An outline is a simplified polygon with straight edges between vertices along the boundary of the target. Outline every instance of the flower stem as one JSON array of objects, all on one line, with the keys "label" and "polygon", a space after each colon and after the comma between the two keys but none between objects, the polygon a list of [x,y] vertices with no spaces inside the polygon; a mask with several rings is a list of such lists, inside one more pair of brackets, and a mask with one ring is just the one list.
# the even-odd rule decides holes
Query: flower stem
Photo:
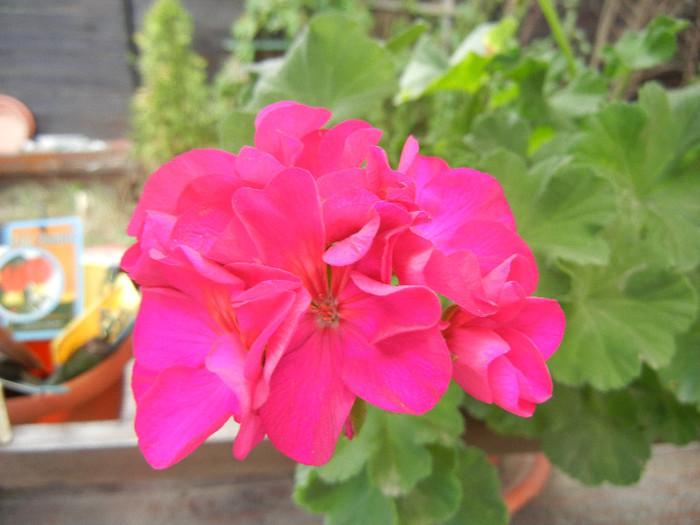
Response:
[{"label": "flower stem", "polygon": [[551,0],[537,0],[538,3],[546,19],[554,37],[560,49],[566,58],[569,70],[573,77],[576,73],[576,65],[572,49],[569,41],[564,33],[558,14]]}]

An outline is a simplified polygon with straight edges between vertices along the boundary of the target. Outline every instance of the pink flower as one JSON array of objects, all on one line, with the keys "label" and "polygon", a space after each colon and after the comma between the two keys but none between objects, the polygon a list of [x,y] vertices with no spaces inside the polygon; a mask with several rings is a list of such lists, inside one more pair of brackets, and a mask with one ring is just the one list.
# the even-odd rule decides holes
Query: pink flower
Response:
[{"label": "pink flower", "polygon": [[565,323],[563,314],[556,301],[531,297],[537,284],[538,274],[534,257],[527,245],[517,233],[514,219],[499,183],[490,175],[466,168],[451,169],[443,159],[418,155],[418,143],[410,137],[404,148],[399,166],[414,182],[417,207],[428,215],[428,219],[416,223],[401,235],[394,248],[394,268],[400,282],[426,285],[457,304],[445,315],[450,324],[444,333],[453,357],[453,377],[466,392],[483,402],[494,403],[520,416],[531,416],[536,406],[551,397],[552,381],[545,361],[557,348],[562,338]]},{"label": "pink flower", "polygon": [[532,415],[536,406],[552,396],[552,382],[546,363],[561,342],[565,324],[564,314],[556,301],[529,296],[533,292],[534,268],[528,260],[516,255],[492,270],[482,281],[486,295],[498,308],[490,315],[479,317],[455,305],[448,312],[449,327],[445,331],[446,340],[453,355],[453,378],[469,394],[485,403],[494,403],[515,414],[527,417]]},{"label": "pink flower", "polygon": [[416,205],[427,214],[428,219],[416,225],[399,239],[394,254],[395,271],[401,282],[424,284],[476,315],[485,315],[495,311],[495,307],[485,295],[481,277],[515,254],[527,259],[536,270],[534,258],[529,248],[515,231],[515,222],[500,184],[490,175],[466,168],[451,169],[443,159],[418,155],[418,143],[411,137],[405,145],[399,166],[414,181],[416,188]]},{"label": "pink flower", "polygon": [[163,468],[184,457],[232,416],[242,424],[233,450],[244,456],[264,435],[257,412],[258,406],[267,395],[269,380],[288,342],[295,324],[309,305],[309,297],[298,279],[288,273],[259,265],[244,263],[234,263],[224,266],[213,263],[187,247],[180,247],[157,261],[161,274],[168,287],[142,287],[143,298],[134,333],[134,364],[133,387],[137,403],[136,428],[142,452],[154,467]]},{"label": "pink flower", "polygon": [[320,128],[330,116],[327,111],[283,102],[267,108],[257,117],[256,148],[244,147],[238,155],[211,150],[191,151],[162,166],[146,185],[128,230],[138,241],[126,253],[121,265],[143,289],[143,304],[136,322],[134,388],[137,405],[136,428],[141,448],[152,466],[163,468],[183,458],[231,417],[242,425],[234,446],[235,457],[244,458],[266,433],[277,448],[300,462],[317,465],[329,460],[342,429],[351,434],[350,410],[358,397],[386,410],[420,414],[432,408],[446,390],[451,376],[451,358],[442,334],[441,309],[436,293],[421,285],[391,286],[390,258],[392,239],[411,224],[415,213],[383,197],[405,192],[375,145],[379,133],[365,123],[349,121],[325,130]]},{"label": "pink flower", "polygon": [[[243,147],[237,155],[216,150],[193,150],[162,166],[148,181],[127,230],[137,241],[125,254],[121,265],[141,287],[144,299],[135,325],[133,388],[137,405],[135,426],[143,454],[154,467],[164,468],[183,458],[232,417],[240,425],[233,454],[242,460],[265,435],[281,451],[299,462],[316,465],[329,461],[341,432],[353,436],[352,407],[359,399],[389,411],[419,415],[433,408],[453,379],[474,396],[525,416],[551,394],[551,381],[545,362],[559,343],[565,322],[556,302],[531,297],[538,278],[533,255],[515,230],[515,223],[499,183],[489,175],[466,169],[450,169],[443,160],[418,155],[417,141],[408,139],[397,170],[390,168],[386,153],[376,145],[382,133],[365,122],[350,120],[324,129],[331,115],[327,110],[283,101],[263,109],[256,119],[255,147]],[[444,315],[437,293],[457,303]]]}]

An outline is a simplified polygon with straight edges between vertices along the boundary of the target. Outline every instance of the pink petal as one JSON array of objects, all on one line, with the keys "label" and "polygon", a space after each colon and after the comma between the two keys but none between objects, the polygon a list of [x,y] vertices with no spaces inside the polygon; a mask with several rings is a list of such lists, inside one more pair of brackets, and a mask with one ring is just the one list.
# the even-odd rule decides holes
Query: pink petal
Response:
[{"label": "pink petal", "polygon": [[450,170],[448,163],[443,159],[436,157],[429,157],[417,155],[409,166],[405,173],[411,177],[415,182],[416,188],[419,191],[432,180],[441,178],[446,173]]},{"label": "pink petal", "polygon": [[530,295],[535,291],[538,279],[538,271],[535,260],[533,258],[517,254],[514,254],[494,268],[485,276],[482,282],[487,296],[499,303],[503,303],[504,299],[505,287],[510,283],[516,283],[522,292],[523,297]]},{"label": "pink petal", "polygon": [[481,401],[492,404],[494,397],[489,376],[489,368],[494,360],[507,353],[510,349],[507,343],[490,329],[477,327],[465,327],[447,330],[447,344],[451,352],[455,357],[453,364],[453,376],[455,380],[468,394]]},{"label": "pink petal", "polygon": [[198,206],[189,208],[180,214],[173,228],[169,242],[169,246],[186,246],[206,255],[220,239],[221,234],[227,229],[232,217],[230,203],[203,203]]},{"label": "pink petal", "polygon": [[323,256],[323,261],[328,264],[334,266],[343,266],[350,265],[356,262],[366,255],[370,248],[374,240],[380,225],[381,220],[378,215],[374,215],[359,231],[339,241],[327,249]]},{"label": "pink petal", "polygon": [[339,374],[340,365],[338,357],[343,345],[333,329],[318,329],[314,316],[309,316],[302,324],[293,343],[280,361],[270,381],[270,392],[267,400],[260,408],[260,413],[270,441],[279,450],[298,462],[311,465],[320,465],[330,460],[347,417],[355,400],[355,396],[344,384]]},{"label": "pink petal", "polygon": [[[510,345],[510,350],[505,357],[512,366],[511,371],[506,374],[494,367],[489,373],[494,393],[494,402],[503,408],[516,414],[527,417],[531,415],[535,404],[542,403],[551,397],[553,387],[551,378],[543,357],[531,341],[516,330],[500,327],[497,333]],[[517,391],[517,398],[513,393]]]},{"label": "pink petal", "polygon": [[246,361],[249,354],[237,334],[227,333],[216,339],[212,345],[209,353],[206,357],[206,368],[219,377],[234,394],[238,402],[237,414],[246,413],[251,410],[251,401],[255,378],[249,379],[245,376]]},{"label": "pink petal", "polygon": [[191,151],[178,156],[158,169],[148,180],[144,187],[140,198],[126,232],[133,237],[137,235],[143,222],[147,211],[159,211],[169,213],[174,212],[183,189],[193,180],[200,177],[204,174],[217,174],[235,178],[234,160],[236,155],[222,151],[213,149],[204,149]]},{"label": "pink petal", "polygon": [[[468,250],[474,254],[479,262],[479,266],[483,275],[487,274],[496,267],[516,255],[529,262],[530,270],[526,286],[530,293],[534,290],[538,278],[537,269],[534,257],[530,249],[523,239],[513,230],[508,228],[502,223],[490,220],[473,220],[455,229],[438,247],[447,254],[457,250]],[[419,233],[423,235],[422,226]]]},{"label": "pink petal", "polygon": [[240,422],[240,426],[234,442],[233,451],[234,457],[240,460],[245,459],[250,452],[265,436],[265,430],[261,418],[256,414],[252,414]]},{"label": "pink petal", "polygon": [[149,390],[141,395],[137,404],[135,428],[142,453],[152,467],[159,469],[165,468],[179,461],[190,453],[223,425],[231,416],[236,407],[236,401],[234,395],[218,377],[207,370],[178,367],[162,370]]},{"label": "pink petal", "polygon": [[466,168],[450,169],[428,182],[418,191],[417,203],[430,214],[432,221],[422,226],[419,233],[429,239],[438,247],[449,242],[452,236],[462,225],[475,220],[487,220],[499,222],[511,230],[515,230],[515,221],[500,184],[492,176]]},{"label": "pink petal", "polygon": [[343,354],[342,377],[350,389],[361,398],[374,405],[387,410],[404,413],[421,414],[431,409],[443,395],[449,384],[452,371],[451,359],[445,342],[437,328],[429,330],[416,330],[389,337],[375,344],[365,343],[364,334],[343,328]]},{"label": "pink petal", "polygon": [[327,130],[320,142],[316,159],[317,164],[312,171],[319,176],[331,172],[347,168],[361,166],[367,158],[369,148],[376,145],[382,134],[380,130],[373,128],[365,122],[357,120],[346,120]]},{"label": "pink petal", "polygon": [[413,215],[400,206],[384,201],[379,201],[374,207],[382,220],[371,247],[365,256],[355,264],[354,269],[376,280],[386,283],[391,282],[394,269],[393,257],[395,252],[394,247],[398,239],[408,230],[414,219]]},{"label": "pink petal", "polygon": [[325,235],[321,213],[321,207],[315,181],[309,173],[303,170],[292,168],[278,174],[262,191],[244,187],[236,192],[233,199],[234,208],[257,246],[264,264],[270,266],[283,269],[300,277],[307,288],[315,295],[321,294],[325,289],[326,274],[321,260],[325,245]]},{"label": "pink petal", "polygon": [[524,306],[517,317],[510,322],[508,326],[520,332],[528,337],[546,360],[555,352],[562,340],[566,323],[564,313],[556,300],[535,297],[531,297],[525,300]]},{"label": "pink petal", "polygon": [[204,308],[180,292],[174,290],[146,288],[142,292],[142,300],[135,324],[133,337],[134,353],[137,362],[146,367],[155,370],[176,366],[198,367],[203,365],[215,339],[217,327],[209,314]]},{"label": "pink petal", "polygon": [[176,220],[174,216],[160,212],[146,212],[143,217],[143,221],[139,235],[140,240],[126,251],[120,263],[122,268],[128,273],[131,278],[143,286],[162,286],[165,282],[160,272],[159,265],[153,260],[153,256],[160,256],[163,251],[167,251],[171,232]]},{"label": "pink petal", "polygon": [[352,285],[347,286],[338,299],[340,313],[344,326],[351,325],[354,332],[361,333],[364,340],[371,344],[401,333],[435,327],[440,320],[441,314],[441,304],[435,293],[423,286],[398,286],[388,285],[372,279],[362,274],[356,272],[351,274]]},{"label": "pink petal", "polygon": [[411,135],[407,139],[402,150],[399,162],[398,170],[402,172],[406,172],[414,162],[418,155],[419,148],[419,144],[415,137]]},{"label": "pink petal", "polygon": [[430,241],[411,232],[402,234],[394,248],[394,270],[400,283],[426,285],[437,293],[443,295],[472,313],[479,315],[487,315],[496,311],[496,305],[485,300],[481,282],[481,274],[476,257],[469,251],[457,251],[448,256],[441,251],[436,249]]},{"label": "pink petal", "polygon": [[132,374],[131,375],[131,387],[136,403],[138,404],[141,398],[151,387],[156,381],[160,372],[159,370],[154,370],[144,367],[138,361],[134,361]]},{"label": "pink petal", "polygon": [[274,156],[264,151],[248,146],[244,146],[240,151],[235,161],[235,167],[241,179],[245,181],[246,185],[257,188],[263,188],[275,175],[284,170],[286,166],[278,161]]},{"label": "pink petal", "polygon": [[313,108],[299,104],[295,102],[283,101],[269,106],[260,111],[256,118],[255,146],[261,150],[270,153],[286,166],[292,166],[303,147],[301,140],[305,135],[318,130],[330,119],[331,113],[323,108]]},{"label": "pink petal", "polygon": [[335,243],[357,232],[378,213],[374,209],[378,199],[375,195],[364,189],[357,187],[350,187],[329,195],[324,199],[322,207],[327,243]]}]

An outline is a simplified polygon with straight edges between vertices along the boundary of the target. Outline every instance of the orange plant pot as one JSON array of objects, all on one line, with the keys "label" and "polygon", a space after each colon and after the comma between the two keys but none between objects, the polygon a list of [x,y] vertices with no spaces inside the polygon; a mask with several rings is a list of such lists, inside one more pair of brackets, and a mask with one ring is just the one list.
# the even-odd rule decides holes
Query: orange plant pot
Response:
[{"label": "orange plant pot", "polygon": [[7,398],[6,402],[10,423],[15,424],[85,421],[118,419],[121,408],[124,367],[132,355],[131,336],[128,336],[112,354],[90,370],[63,384],[69,389],[64,392],[53,392]]}]

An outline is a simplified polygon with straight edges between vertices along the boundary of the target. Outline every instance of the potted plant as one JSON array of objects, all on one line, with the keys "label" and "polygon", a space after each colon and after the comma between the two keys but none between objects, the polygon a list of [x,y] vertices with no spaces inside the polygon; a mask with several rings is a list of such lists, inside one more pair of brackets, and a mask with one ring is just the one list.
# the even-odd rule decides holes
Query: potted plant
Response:
[{"label": "potted plant", "polygon": [[[145,455],[155,467],[165,467],[187,454],[233,413],[242,426],[233,451],[240,457],[266,433],[276,446],[301,462],[297,476],[296,501],[326,515],[328,523],[502,523],[507,520],[495,471],[482,451],[464,444],[465,412],[499,434],[534,438],[553,464],[586,484],[637,482],[656,442],[684,443],[697,439],[700,397],[697,364],[700,158],[700,91],[695,83],[674,90],[653,82],[642,84],[633,100],[621,99],[631,72],[653,68],[671,60],[684,23],[661,15],[643,30],[627,33],[604,50],[605,68],[588,67],[572,48],[549,1],[540,1],[558,45],[517,45],[518,18],[507,18],[479,27],[448,54],[427,25],[413,25],[388,42],[378,42],[346,18],[330,15],[313,18],[280,63],[261,71],[248,100],[222,123],[222,151],[191,152],[162,167],[147,185],[129,228],[137,240],[122,264],[147,291],[135,333],[137,428]],[[386,299],[427,287],[433,293],[414,303],[407,296],[387,310],[396,315],[419,304],[439,306],[439,319],[427,328],[414,318],[404,330],[437,329],[448,348],[454,383],[436,388],[438,401],[417,410],[408,383],[426,388],[440,374],[416,379],[373,362],[355,370],[357,378],[373,377],[373,388],[355,381],[343,409],[322,405],[345,387],[357,355],[318,351],[316,329],[340,326],[352,310],[339,300],[347,288]],[[506,283],[518,283],[521,298],[543,307],[519,333],[537,348],[545,369],[516,351],[507,360],[523,381],[499,383],[501,358],[520,346],[504,332],[486,289],[504,292]],[[466,228],[460,205],[486,202],[481,189],[459,193],[459,183],[484,172],[497,179],[518,226],[505,251],[489,251],[483,241],[500,248],[505,238],[483,223]],[[342,191],[367,190],[371,180],[375,197],[413,214],[408,229],[391,238],[387,214],[374,221],[359,196],[341,201]],[[305,237],[318,218],[313,212],[314,195],[326,196],[330,236],[318,247],[320,231]],[[473,235],[476,266],[447,249],[457,233]],[[452,187],[427,198],[426,184],[445,185],[459,166],[470,166]],[[254,325],[264,297],[267,313],[282,311],[274,327]],[[306,402],[314,413],[336,418],[328,434],[302,408]],[[476,288],[460,296],[468,267],[474,270]],[[197,410],[178,397],[175,384],[187,386]],[[545,368],[551,371],[554,396],[534,410],[534,405],[548,398]],[[439,224],[442,210],[455,221],[443,230],[420,224]],[[302,395],[305,380],[317,385],[322,378],[326,388]],[[315,316],[300,336],[298,323],[311,308]],[[177,319],[182,333],[162,328],[165,319]],[[327,274],[308,262],[318,255],[330,269]],[[517,268],[533,255],[538,273]],[[567,327],[559,347],[562,326],[556,303],[563,308]],[[384,130],[381,153],[375,149],[377,128]],[[341,169],[346,171],[319,184],[322,175]],[[165,351],[178,343],[183,349],[168,357]],[[504,214],[496,222],[514,232]],[[385,240],[378,260],[374,240]],[[329,361],[306,360],[320,352]],[[350,278],[337,268],[352,266]]]}]

